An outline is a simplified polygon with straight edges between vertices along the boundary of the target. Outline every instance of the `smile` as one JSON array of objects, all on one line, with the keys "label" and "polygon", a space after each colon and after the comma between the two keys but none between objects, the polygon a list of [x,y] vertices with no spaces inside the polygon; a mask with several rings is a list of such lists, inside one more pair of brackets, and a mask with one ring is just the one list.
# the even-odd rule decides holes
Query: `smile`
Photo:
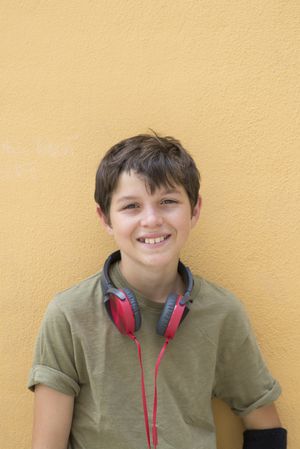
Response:
[{"label": "smile", "polygon": [[165,235],[167,236],[162,236],[154,238],[139,238],[138,241],[142,243],[149,244],[157,244],[162,242],[170,237],[170,235]]}]

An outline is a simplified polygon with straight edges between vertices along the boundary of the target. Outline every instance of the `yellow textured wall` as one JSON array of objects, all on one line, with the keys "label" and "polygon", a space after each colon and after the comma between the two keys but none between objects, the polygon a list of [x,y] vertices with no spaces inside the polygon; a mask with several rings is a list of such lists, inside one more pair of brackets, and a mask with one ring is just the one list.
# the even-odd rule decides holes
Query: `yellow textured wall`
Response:
[{"label": "yellow textured wall", "polygon": [[[169,134],[178,137],[194,156],[202,172],[204,206],[201,220],[184,251],[183,259],[194,270],[234,291],[246,305],[263,352],[273,374],[281,383],[283,390],[278,407],[284,425],[289,428],[289,449],[300,448],[299,427],[300,384],[299,243],[300,150],[299,141],[300,5],[298,1],[266,0],[133,1],[60,1],[1,1],[0,28],[0,57],[1,115],[0,130],[1,278],[0,447],[4,449],[30,448],[33,395],[25,389],[31,363],[34,343],[43,313],[54,293],[71,285],[99,269],[106,255],[115,247],[98,224],[93,199],[94,175],[99,159],[108,148],[119,140],[152,128],[163,135]],[[215,403],[219,449],[237,449],[241,447],[241,424],[222,403]]]}]

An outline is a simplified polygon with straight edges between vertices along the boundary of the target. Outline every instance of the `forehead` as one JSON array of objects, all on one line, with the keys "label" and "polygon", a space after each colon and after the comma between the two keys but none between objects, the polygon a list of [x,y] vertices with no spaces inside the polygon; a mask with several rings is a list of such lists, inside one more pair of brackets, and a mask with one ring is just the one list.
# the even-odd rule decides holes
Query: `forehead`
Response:
[{"label": "forehead", "polygon": [[122,172],[119,177],[116,187],[113,192],[112,199],[118,199],[125,196],[131,196],[131,197],[143,195],[148,195],[148,196],[173,193],[185,193],[185,190],[183,186],[174,182],[170,183],[166,180],[158,186],[153,186],[150,181],[145,177],[132,171],[130,172]]}]

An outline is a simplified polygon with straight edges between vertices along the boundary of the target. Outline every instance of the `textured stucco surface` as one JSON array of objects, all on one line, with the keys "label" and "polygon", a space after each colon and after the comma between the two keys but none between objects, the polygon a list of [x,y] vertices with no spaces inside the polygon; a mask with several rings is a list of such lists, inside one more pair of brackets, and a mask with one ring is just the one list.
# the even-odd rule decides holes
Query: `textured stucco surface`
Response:
[{"label": "textured stucco surface", "polygon": [[[289,449],[297,449],[300,445],[298,426],[300,395],[299,231],[300,167],[299,125],[300,95],[299,91],[300,5],[298,1],[154,1],[21,1],[1,1],[0,10],[0,67],[1,103],[0,141],[1,265],[1,356],[0,447],[4,449],[30,448],[33,395],[25,389],[36,334],[46,306],[55,292],[98,270],[107,254],[114,246],[97,222],[93,197],[94,175],[100,157],[112,144],[125,137],[146,131],[149,126],[164,135],[170,134],[180,139],[196,158],[202,174],[203,211],[201,219],[183,252],[183,258],[192,269],[234,291],[246,305],[264,355],[274,375],[282,384],[283,394],[277,404],[284,425],[289,428]],[[219,449],[241,448],[241,424],[222,403],[215,403]]]}]

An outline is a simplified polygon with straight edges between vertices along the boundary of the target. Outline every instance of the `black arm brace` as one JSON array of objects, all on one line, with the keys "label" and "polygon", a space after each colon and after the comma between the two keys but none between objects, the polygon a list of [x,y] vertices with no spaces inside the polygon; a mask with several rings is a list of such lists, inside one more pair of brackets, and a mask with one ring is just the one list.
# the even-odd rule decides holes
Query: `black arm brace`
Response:
[{"label": "black arm brace", "polygon": [[248,430],[244,431],[244,440],[243,449],[287,449],[287,430],[283,428],[279,428],[263,429],[258,429]]}]

